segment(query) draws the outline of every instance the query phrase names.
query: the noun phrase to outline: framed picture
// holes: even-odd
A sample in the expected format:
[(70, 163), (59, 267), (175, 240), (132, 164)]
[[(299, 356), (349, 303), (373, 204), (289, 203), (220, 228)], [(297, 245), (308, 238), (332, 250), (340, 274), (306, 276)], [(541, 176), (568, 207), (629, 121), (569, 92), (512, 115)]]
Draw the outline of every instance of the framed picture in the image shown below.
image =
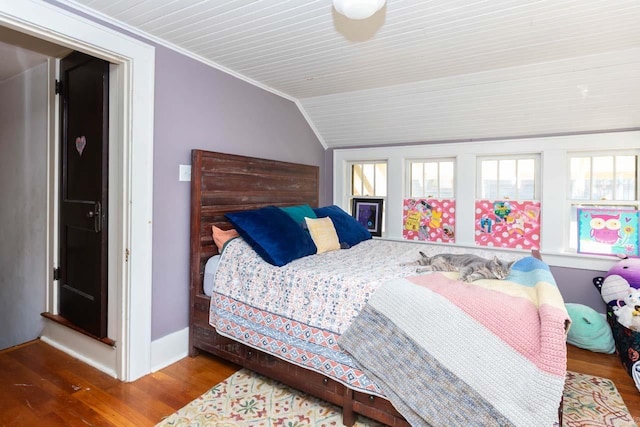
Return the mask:
[(382, 236), (382, 221), (383, 199), (355, 198), (352, 201), (352, 216), (370, 232), (374, 236)]
[(624, 209), (577, 208), (578, 222), (578, 253), (614, 255), (618, 254), (630, 256), (636, 256), (640, 254), (639, 247), (640, 211)]

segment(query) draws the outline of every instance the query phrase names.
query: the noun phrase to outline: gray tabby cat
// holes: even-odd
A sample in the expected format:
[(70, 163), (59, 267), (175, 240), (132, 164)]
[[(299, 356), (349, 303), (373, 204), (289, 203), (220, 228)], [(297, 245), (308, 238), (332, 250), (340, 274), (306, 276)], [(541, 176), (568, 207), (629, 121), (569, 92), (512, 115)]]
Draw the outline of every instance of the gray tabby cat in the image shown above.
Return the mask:
[(402, 264), (405, 265), (420, 265), (415, 271), (419, 273), (427, 271), (447, 271), (451, 272), (456, 271), (460, 273), (459, 280), (470, 282), (481, 279), (497, 279), (501, 280), (507, 277), (514, 262), (505, 262), (495, 257), (489, 260), (472, 254), (439, 254), (429, 257), (420, 251), (421, 258), (414, 262)]

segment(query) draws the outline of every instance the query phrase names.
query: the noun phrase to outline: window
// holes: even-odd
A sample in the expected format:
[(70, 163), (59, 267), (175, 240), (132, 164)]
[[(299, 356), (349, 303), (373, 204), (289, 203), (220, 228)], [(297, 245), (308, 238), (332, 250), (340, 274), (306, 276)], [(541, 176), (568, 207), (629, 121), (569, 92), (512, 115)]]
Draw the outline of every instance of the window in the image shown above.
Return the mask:
[(429, 198), (451, 199), (455, 197), (454, 192), (454, 165), (455, 161), (451, 159), (443, 160), (414, 160), (410, 161), (409, 174), (410, 172), (410, 187), (409, 191), (410, 197), (416, 198), (420, 197)]
[(354, 197), (361, 198), (382, 198), (384, 202), (382, 208), (382, 234), (386, 231), (385, 223), (386, 219), (385, 211), (386, 207), (387, 185), (387, 163), (383, 161), (372, 161), (370, 162), (351, 162), (349, 170), (350, 172), (350, 192), (348, 204), (350, 210), (352, 206), (352, 201)]
[(640, 204), (638, 200), (639, 166), (640, 156), (633, 154), (600, 153), (593, 155), (580, 153), (569, 155), (569, 186), (570, 226), (569, 245), (572, 250), (577, 250), (577, 208), (592, 207), (610, 209), (623, 209), (636, 210), (640, 208)]
[(595, 201), (631, 201), (637, 199), (638, 155), (600, 155), (596, 156), (570, 156), (570, 198), (574, 200)]
[(387, 185), (387, 164), (383, 162), (365, 162), (361, 163), (351, 163), (351, 197), (360, 197), (364, 196), (377, 197), (386, 197)]
[(541, 205), (539, 191), (539, 154), (522, 154), (505, 156), (486, 156), (477, 158), (475, 214), (474, 222), (475, 228), (474, 242), (478, 246), (513, 248), (530, 250), (539, 248), (541, 237)]
[(538, 162), (539, 156), (535, 155), (525, 156), (493, 158), (479, 158), (478, 198), (488, 200), (504, 199), (523, 200), (538, 200), (540, 196), (538, 193)]

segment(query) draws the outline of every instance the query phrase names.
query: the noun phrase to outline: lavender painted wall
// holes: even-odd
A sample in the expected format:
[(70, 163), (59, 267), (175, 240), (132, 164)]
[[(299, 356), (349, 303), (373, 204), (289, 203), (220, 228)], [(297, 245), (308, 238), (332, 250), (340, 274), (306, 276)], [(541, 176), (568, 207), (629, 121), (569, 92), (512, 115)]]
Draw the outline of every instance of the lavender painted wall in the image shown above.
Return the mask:
[(594, 277), (604, 276), (607, 272), (561, 267), (551, 267), (552, 272), (565, 301), (566, 302), (583, 304), (589, 306), (602, 313), (606, 312), (606, 306), (597, 290), (594, 286), (592, 281)]
[(190, 164), (191, 149), (195, 148), (316, 165), (320, 166), (321, 186), (321, 204), (328, 202), (324, 181), (325, 151), (294, 103), (265, 91), (164, 47), (157, 47), (156, 54), (154, 167), (152, 339), (157, 339), (188, 326), (189, 236), (189, 215), (190, 183), (178, 181), (179, 164)]

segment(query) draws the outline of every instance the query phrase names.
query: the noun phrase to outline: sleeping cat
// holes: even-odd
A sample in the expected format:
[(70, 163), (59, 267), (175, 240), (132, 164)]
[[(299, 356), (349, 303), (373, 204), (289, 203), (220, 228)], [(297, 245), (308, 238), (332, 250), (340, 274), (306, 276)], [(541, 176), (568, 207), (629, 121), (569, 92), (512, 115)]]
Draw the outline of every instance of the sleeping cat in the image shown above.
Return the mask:
[(472, 254), (439, 254), (429, 257), (420, 251), (421, 258), (414, 262), (403, 264), (406, 265), (420, 265), (415, 271), (419, 273), (427, 271), (457, 271), (460, 273), (459, 280), (470, 282), (481, 279), (506, 279), (514, 262), (505, 262), (495, 257), (489, 260)]

